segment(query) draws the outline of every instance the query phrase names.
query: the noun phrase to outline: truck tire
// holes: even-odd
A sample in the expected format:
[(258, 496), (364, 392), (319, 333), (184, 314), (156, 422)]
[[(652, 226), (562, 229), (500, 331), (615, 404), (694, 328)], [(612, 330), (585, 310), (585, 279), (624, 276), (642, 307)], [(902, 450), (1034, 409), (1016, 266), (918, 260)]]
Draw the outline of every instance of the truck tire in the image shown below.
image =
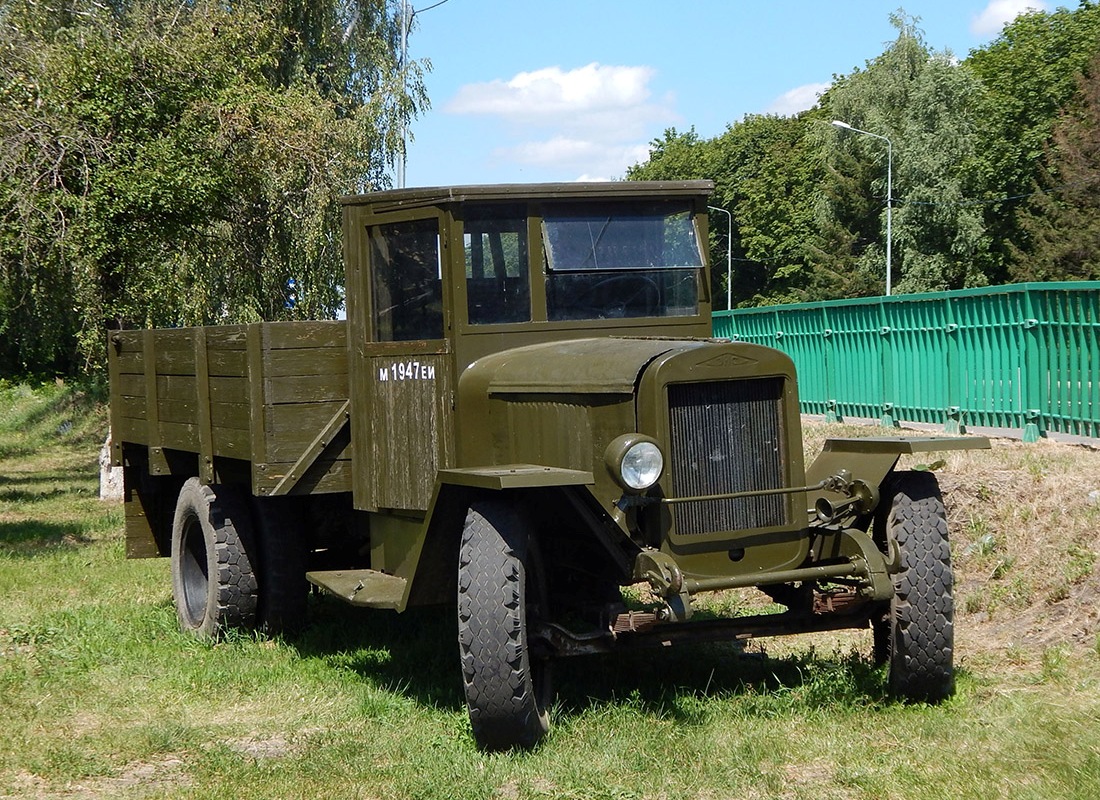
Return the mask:
[(510, 505), (495, 501), (475, 503), (468, 511), (460, 547), (458, 577), (458, 632), (465, 693), (474, 739), (480, 748), (491, 751), (533, 747), (549, 730), (548, 708), (552, 695), (549, 661), (533, 655), (528, 644), (528, 625), (544, 611), (547, 596), (545, 579), (536, 543), (525, 520)]
[(206, 639), (215, 639), (231, 628), (250, 628), (255, 625), (257, 606), (257, 580), (250, 555), (250, 545), (252, 541), (251, 516), (246, 494), (230, 486), (210, 486), (201, 484), (197, 478), (190, 478), (183, 485), (179, 494), (173, 519), (171, 549), (171, 569), (174, 600), (181, 629)]
[(894, 474), (883, 492), (884, 503), (876, 523), (876, 533), (884, 543), (889, 538), (897, 542), (901, 561), (901, 570), (892, 576), (895, 592), (887, 613), (873, 624), (876, 662), (887, 664), (889, 689), (894, 696), (910, 702), (940, 702), (953, 691), (953, 579), (945, 509), (936, 476), (929, 472), (900, 472)]
[(259, 629), (272, 634), (294, 634), (305, 626), (309, 585), (305, 577), (307, 569), (307, 548), (304, 535), (304, 521), (299, 499), (291, 497), (259, 497), (253, 499), (252, 507), (258, 531), (258, 591), (257, 621)]

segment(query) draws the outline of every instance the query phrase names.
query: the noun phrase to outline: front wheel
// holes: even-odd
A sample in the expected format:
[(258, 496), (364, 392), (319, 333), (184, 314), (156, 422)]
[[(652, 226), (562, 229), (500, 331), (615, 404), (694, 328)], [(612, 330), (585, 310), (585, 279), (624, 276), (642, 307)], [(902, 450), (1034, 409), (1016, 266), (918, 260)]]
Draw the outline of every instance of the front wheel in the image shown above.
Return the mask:
[(949, 696), (953, 689), (953, 579), (945, 509), (936, 476), (928, 472), (900, 472), (894, 474), (884, 494), (883, 510), (876, 521), (876, 537), (883, 543), (891, 539), (897, 544), (901, 560), (900, 570), (893, 576), (895, 594), (886, 613), (873, 624), (876, 662), (888, 664), (890, 692), (897, 697), (914, 702), (938, 702)]
[(552, 695), (549, 661), (532, 653), (527, 635), (530, 623), (545, 614), (547, 591), (537, 544), (522, 516), (508, 504), (493, 501), (476, 503), (469, 509), (461, 542), (458, 577), (458, 620), (460, 652), (465, 692), (473, 734), (478, 746), (489, 751), (533, 747), (549, 730), (548, 708)]

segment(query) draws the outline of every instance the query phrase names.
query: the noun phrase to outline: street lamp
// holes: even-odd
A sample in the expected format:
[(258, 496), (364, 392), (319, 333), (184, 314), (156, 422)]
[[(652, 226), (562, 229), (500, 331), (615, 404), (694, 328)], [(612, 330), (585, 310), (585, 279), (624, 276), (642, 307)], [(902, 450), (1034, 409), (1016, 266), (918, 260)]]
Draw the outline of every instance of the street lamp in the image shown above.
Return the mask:
[(892, 276), (891, 266), (892, 238), (892, 144), (890, 139), (885, 136), (856, 128), (846, 122), (834, 119), (831, 123), (835, 127), (870, 136), (885, 141), (888, 149), (887, 192), (887, 220), (886, 243), (886, 296), (891, 296)]
[(708, 209), (726, 214), (728, 219), (727, 258), (727, 310), (730, 310), (732, 306), (732, 214), (725, 209), (708, 205)]

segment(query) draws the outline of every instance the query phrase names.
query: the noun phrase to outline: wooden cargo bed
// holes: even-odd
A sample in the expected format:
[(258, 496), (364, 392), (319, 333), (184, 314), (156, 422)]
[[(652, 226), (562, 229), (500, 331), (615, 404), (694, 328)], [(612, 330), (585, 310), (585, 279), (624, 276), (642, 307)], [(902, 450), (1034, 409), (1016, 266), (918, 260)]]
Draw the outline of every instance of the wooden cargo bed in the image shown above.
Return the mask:
[(224, 481), (227, 474), (249, 470), (252, 493), (260, 495), (351, 491), (350, 437), (346, 426), (349, 394), (346, 325), (343, 321), (267, 323), (214, 327), (112, 332), (109, 341), (112, 434), (115, 464), (123, 464), (125, 444), (147, 447), (149, 473), (153, 476), (191, 472), (207, 482)]

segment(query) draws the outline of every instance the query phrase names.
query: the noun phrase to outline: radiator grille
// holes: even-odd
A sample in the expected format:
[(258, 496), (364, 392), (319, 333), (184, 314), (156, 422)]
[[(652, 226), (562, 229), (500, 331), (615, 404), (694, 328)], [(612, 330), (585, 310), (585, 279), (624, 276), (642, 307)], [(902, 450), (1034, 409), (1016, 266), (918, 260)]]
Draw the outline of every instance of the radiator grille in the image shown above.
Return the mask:
[[(668, 387), (673, 478), (673, 497), (683, 497), (779, 488), (784, 485), (784, 445), (782, 405), (783, 378), (764, 378), (688, 384), (675, 384)], [(788, 525), (786, 495), (706, 501), (672, 506), (676, 532), (680, 535), (699, 535), (722, 531)]]

